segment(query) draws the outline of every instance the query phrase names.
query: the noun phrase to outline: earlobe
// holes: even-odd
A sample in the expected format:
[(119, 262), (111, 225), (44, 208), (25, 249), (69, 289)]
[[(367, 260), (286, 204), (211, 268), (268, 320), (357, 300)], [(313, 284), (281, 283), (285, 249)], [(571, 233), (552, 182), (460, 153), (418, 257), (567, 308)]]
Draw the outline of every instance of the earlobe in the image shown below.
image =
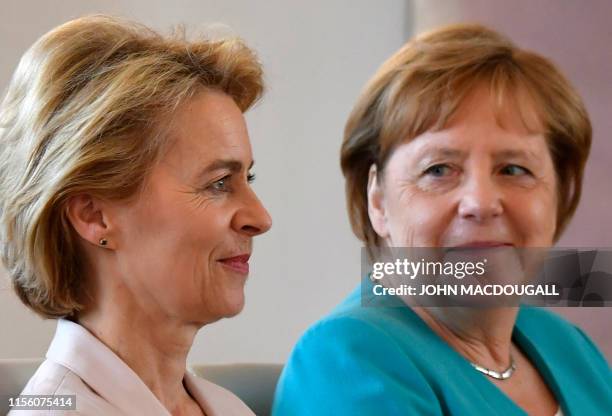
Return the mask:
[(375, 232), (383, 239), (388, 238), (388, 230), (386, 217), (386, 213), (383, 194), (376, 165), (372, 164), (369, 171), (368, 178), (367, 193), (368, 209), (368, 213), (370, 220)]
[(109, 227), (105, 219), (101, 203), (90, 195), (83, 194), (70, 197), (65, 206), (65, 214), (77, 234), (83, 239), (94, 245), (110, 248)]

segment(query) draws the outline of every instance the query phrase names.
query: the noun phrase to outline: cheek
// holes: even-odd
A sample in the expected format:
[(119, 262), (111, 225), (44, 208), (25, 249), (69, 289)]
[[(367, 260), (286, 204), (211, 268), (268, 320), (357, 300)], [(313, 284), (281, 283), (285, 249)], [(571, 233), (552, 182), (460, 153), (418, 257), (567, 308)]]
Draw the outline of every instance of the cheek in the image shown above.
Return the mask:
[(180, 280), (181, 287), (192, 287), (199, 281), (205, 280), (212, 267), (211, 263), (217, 247), (221, 244), (223, 237), (223, 225), (226, 216), (212, 204), (198, 205), (191, 201), (176, 195), (153, 200), (132, 211), (125, 221), (124, 246), (126, 265), (133, 274), (141, 275), (150, 281), (163, 281), (172, 275), (174, 280)]
[(548, 188), (544, 188), (527, 193), (513, 194), (507, 199), (513, 203), (508, 204), (509, 216), (513, 221), (516, 226), (518, 232), (522, 237), (526, 246), (547, 246), (552, 243), (556, 227), (557, 212), (557, 200), (555, 192)]
[(388, 222), (392, 246), (412, 247), (437, 246), (452, 217), (449, 211), (452, 206), (449, 195), (426, 192), (413, 185), (393, 194), (388, 204)]
[(146, 248), (143, 252), (155, 256), (157, 261), (171, 258), (180, 252), (181, 246), (185, 246), (191, 235), (197, 227), (193, 217), (175, 202), (171, 203), (160, 201), (160, 203), (152, 204), (148, 207), (140, 212), (136, 213), (134, 220), (135, 224), (134, 237), (139, 239)]

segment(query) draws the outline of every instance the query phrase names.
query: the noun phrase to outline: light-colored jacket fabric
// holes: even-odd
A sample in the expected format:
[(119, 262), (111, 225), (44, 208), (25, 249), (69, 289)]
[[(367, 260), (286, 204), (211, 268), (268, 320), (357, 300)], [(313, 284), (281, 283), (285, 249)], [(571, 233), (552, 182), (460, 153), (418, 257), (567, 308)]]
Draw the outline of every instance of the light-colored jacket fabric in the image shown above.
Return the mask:
[[(76, 395), (76, 411), (42, 410), (33, 411), (15, 410), (9, 412), (9, 416), (44, 415), (64, 415), (104, 416), (127, 415), (167, 416), (171, 415), (134, 371), (111, 350), (85, 328), (71, 321), (60, 319), (53, 339), (46, 355), (46, 359), (28, 382), (21, 395)], [(254, 416), (253, 412), (237, 397), (229, 391), (206, 380), (195, 376), (185, 371), (184, 384), (189, 392), (208, 416), (241, 416), (245, 415)]]

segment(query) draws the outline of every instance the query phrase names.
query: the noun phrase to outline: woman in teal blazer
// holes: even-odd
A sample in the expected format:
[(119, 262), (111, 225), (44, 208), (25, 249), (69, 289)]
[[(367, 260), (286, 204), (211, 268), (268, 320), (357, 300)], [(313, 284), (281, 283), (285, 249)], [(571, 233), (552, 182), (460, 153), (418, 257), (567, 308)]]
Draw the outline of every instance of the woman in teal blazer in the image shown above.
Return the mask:
[[(432, 32), (410, 41), (384, 64), (365, 89), (347, 123), (341, 156), (350, 218), (355, 233), (367, 246), (370, 261), (377, 260), (386, 247), (446, 247), (458, 252), (472, 250), (491, 254), (533, 247), (550, 247), (556, 242), (576, 209), (580, 196), (583, 173), (591, 142), (591, 124), (581, 99), (555, 66), (539, 55), (519, 49), (506, 38), (480, 25), (457, 25)], [(599, 351), (581, 330), (541, 308), (491, 304), (487, 307), (432, 307), (413, 302), (407, 296), (389, 298), (383, 306), (364, 306), (375, 285), (367, 279), (338, 308), (307, 331), (295, 347), (279, 381), (273, 412), (275, 416), (324, 415), (597, 415), (612, 414), (612, 372)], [(380, 287), (392, 288), (390, 280), (380, 280)], [(519, 262), (517, 271), (525, 272), (524, 264)]]
[[(394, 305), (383, 307), (362, 307), (359, 287), (328, 316), (309, 329), (296, 346), (283, 372), (276, 394), (273, 415), (333, 415), (337, 416), (372, 415), (486, 415), (525, 416), (525, 412), (482, 374), (474, 370), (468, 360), (448, 345), (410, 308)], [(565, 415), (607, 415), (612, 408), (612, 374), (603, 356), (582, 331), (551, 313), (537, 308), (521, 308), (512, 336), (514, 342), (521, 348), (543, 376)]]

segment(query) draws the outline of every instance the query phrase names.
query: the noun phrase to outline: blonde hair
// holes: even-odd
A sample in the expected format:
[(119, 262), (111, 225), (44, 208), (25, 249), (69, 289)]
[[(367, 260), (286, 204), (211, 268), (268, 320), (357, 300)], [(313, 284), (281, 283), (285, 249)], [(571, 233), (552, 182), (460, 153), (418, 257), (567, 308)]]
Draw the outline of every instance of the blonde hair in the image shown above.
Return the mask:
[(243, 113), (259, 99), (263, 91), (262, 69), (254, 53), (237, 38), (187, 41), (183, 33), (164, 37), (142, 25), (114, 17), (96, 15), (73, 20), (54, 29), (39, 39), (23, 56), (15, 72), (0, 110), (0, 244), (2, 260), (22, 301), (33, 310), (44, 317), (70, 316), (82, 308), (82, 259), (74, 232), (65, 214), (65, 203), (71, 196), (84, 192), (108, 199), (123, 199), (134, 195), (142, 186), (147, 170), (159, 156), (165, 137), (159, 124), (181, 103), (203, 89), (219, 90), (231, 96)]
[(348, 211), (353, 231), (367, 246), (371, 257), (382, 243), (369, 221), (367, 191), (368, 173), (371, 165), (376, 164), (379, 173), (383, 172), (387, 160), (397, 146), (429, 130), (438, 130), (443, 128), (467, 96), (477, 85), (486, 84), (495, 99), (497, 115), (510, 105), (514, 107), (529, 130), (537, 129), (527, 111), (519, 105), (519, 95), (528, 97), (537, 113), (538, 123), (543, 127), (558, 179), (558, 192), (557, 223), (555, 239), (559, 237), (575, 211), (579, 201), (585, 164), (590, 150), (592, 130), (587, 112), (578, 94), (554, 65), (546, 59), (534, 53), (520, 49), (503, 36), (483, 26), (462, 24), (450, 26), (419, 36), (405, 45), (383, 64), (366, 86), (352, 111), (346, 124), (341, 151), (341, 167), (346, 180), (346, 194)]

